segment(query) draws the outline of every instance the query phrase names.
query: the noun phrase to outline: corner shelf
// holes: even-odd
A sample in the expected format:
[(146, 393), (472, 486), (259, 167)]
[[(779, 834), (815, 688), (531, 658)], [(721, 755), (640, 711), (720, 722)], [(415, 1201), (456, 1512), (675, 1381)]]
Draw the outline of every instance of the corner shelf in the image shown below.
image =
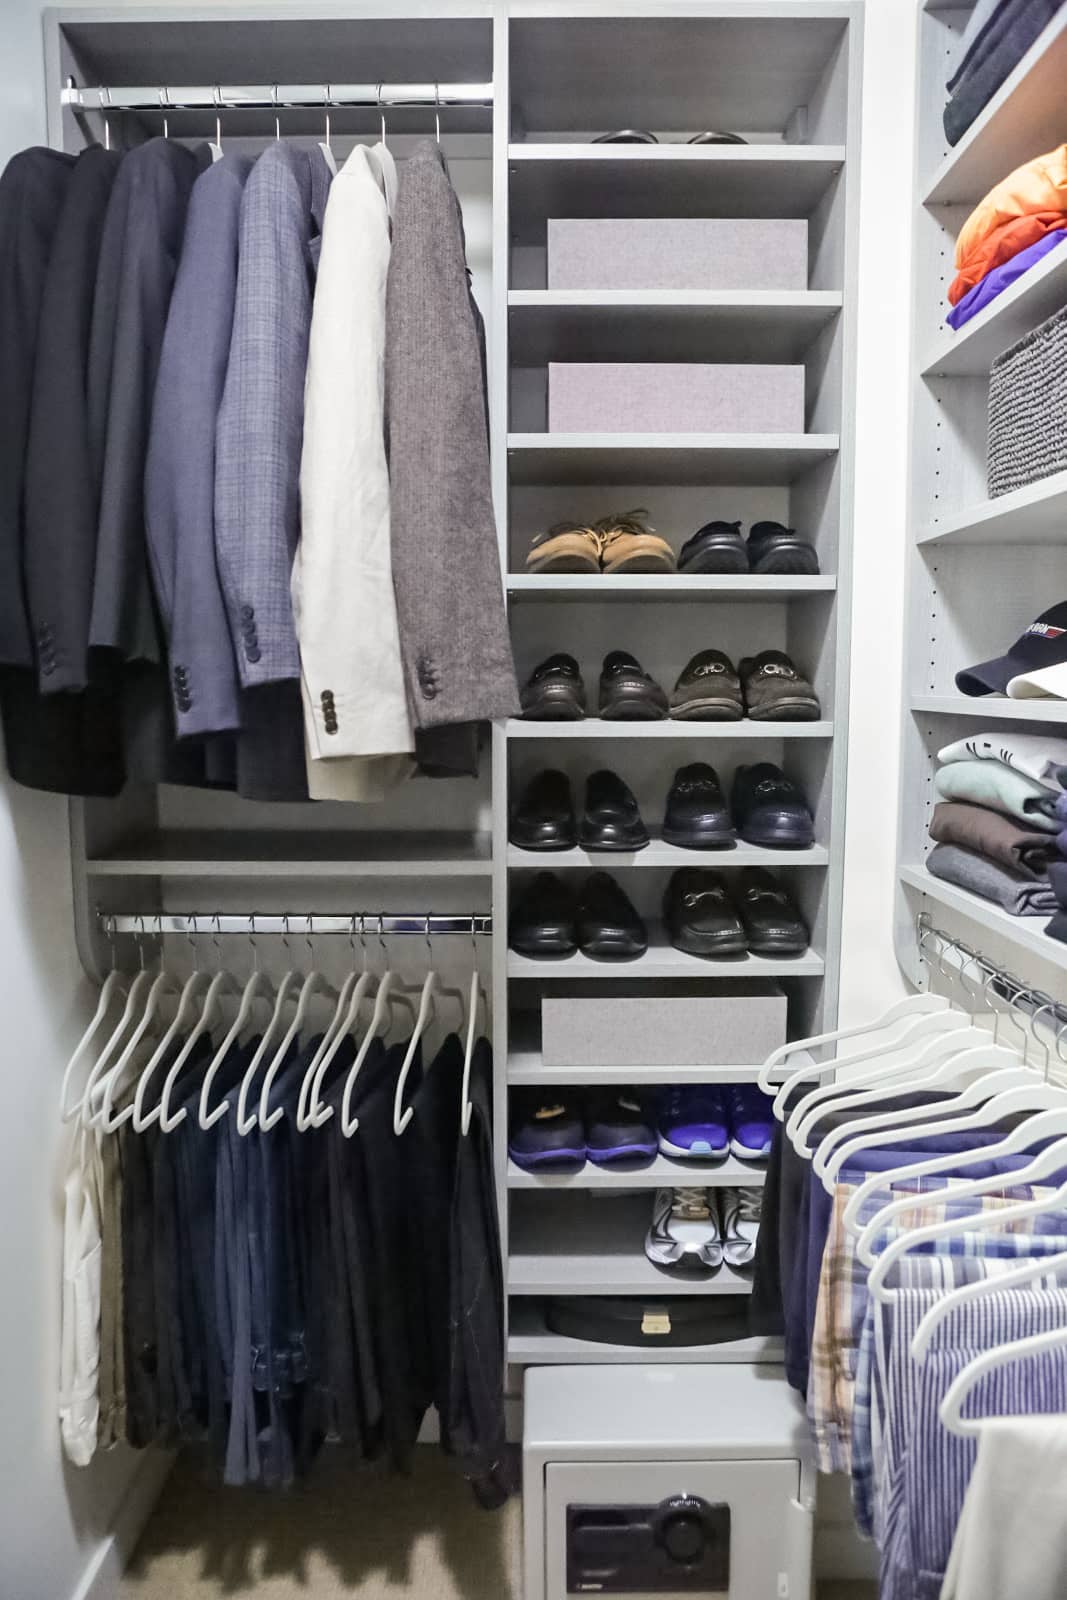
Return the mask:
[(809, 576), (783, 576), (747, 574), (713, 576), (672, 573), (668, 574), (508, 574), (505, 580), (508, 595), (514, 600), (589, 601), (649, 601), (754, 602), (801, 598), (835, 592), (837, 577), (829, 573)]
[(916, 537), (918, 545), (992, 545), (1061, 544), (1067, 529), (1067, 470), (1005, 495), (981, 501), (957, 511), (940, 516), (919, 528)]
[(961, 717), (984, 722), (1039, 722), (1049, 724), (1067, 724), (1067, 701), (1043, 699), (1013, 700), (994, 697), (971, 697), (958, 694), (912, 696), (910, 703), (913, 712), (919, 714)]
[(1061, 241), (1041, 260), (957, 332), (947, 327), (928, 353), (920, 372), (925, 378), (987, 375), (995, 358), (1067, 303), (1067, 241)]
[(716, 484), (773, 486), (787, 484), (838, 452), (840, 440), (838, 433), (766, 434), (558, 434), (546, 433), (508, 433), (507, 444), (513, 485), (566, 485), (571, 484), (712, 485)]
[(660, 1155), (642, 1167), (599, 1166), (589, 1161), (579, 1170), (568, 1172), (528, 1172), (508, 1160), (507, 1183), (510, 1189), (543, 1190), (619, 1190), (697, 1185), (703, 1187), (762, 1187), (766, 1180), (766, 1166), (740, 1160), (731, 1156), (720, 1162), (681, 1161)]
[(833, 734), (833, 723), (825, 720), (802, 723), (752, 721), (748, 719), (732, 722), (701, 722), (666, 719), (645, 722), (588, 717), (581, 721), (528, 721), (513, 718), (505, 724), (507, 738), (516, 740), (599, 739), (663, 739), (680, 741), (733, 740), (830, 739)]
[(770, 870), (797, 867), (825, 867), (830, 862), (827, 847), (819, 845), (793, 850), (761, 847), (738, 842), (733, 848), (713, 850), (684, 849), (654, 838), (643, 850), (632, 852), (591, 851), (579, 847), (561, 851), (529, 851), (510, 844), (506, 855), (509, 867), (535, 871), (568, 869), (673, 869), (684, 865), (726, 870), (759, 865)]
[(1007, 941), (1017, 949), (1039, 957), (1067, 973), (1067, 945), (1046, 936), (1044, 930), (1050, 919), (1046, 917), (1014, 917), (995, 904), (935, 877), (925, 867), (901, 866), (899, 873), (900, 881), (909, 888), (920, 892), (948, 910), (961, 914), (990, 934)]

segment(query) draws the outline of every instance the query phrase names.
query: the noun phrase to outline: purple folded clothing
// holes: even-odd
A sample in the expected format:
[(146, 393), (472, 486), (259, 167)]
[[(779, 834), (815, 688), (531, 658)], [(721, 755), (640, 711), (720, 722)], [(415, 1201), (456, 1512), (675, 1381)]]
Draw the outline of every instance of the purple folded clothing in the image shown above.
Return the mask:
[[(1056, 803), (1056, 816), (1067, 825), (1067, 791), (1058, 797)], [(1056, 777), (1059, 781), (1063, 782), (1063, 776), (1067, 776), (1067, 767), (1062, 767), (1057, 769)]]
[(1048, 873), (1048, 878), (1054, 895), (1060, 907), (1067, 910), (1067, 861), (1049, 864)]
[(980, 312), (1067, 237), (1067, 228), (1057, 228), (991, 271), (956, 304), (945, 318), (948, 325), (957, 330)]

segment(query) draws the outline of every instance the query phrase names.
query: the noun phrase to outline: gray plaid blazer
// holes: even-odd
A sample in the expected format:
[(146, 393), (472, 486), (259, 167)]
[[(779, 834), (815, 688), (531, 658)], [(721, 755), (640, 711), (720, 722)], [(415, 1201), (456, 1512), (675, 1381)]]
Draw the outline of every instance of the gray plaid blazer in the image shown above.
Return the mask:
[(261, 154), (246, 182), (241, 207), (238, 276), (225, 384), (217, 421), (215, 481), (215, 543), (217, 560), (241, 682), (247, 687), (300, 678), (300, 661), (290, 595), (290, 573), (299, 534), (299, 486), (305, 377), (314, 277), (331, 174), (321, 149), (300, 150), (276, 141)]

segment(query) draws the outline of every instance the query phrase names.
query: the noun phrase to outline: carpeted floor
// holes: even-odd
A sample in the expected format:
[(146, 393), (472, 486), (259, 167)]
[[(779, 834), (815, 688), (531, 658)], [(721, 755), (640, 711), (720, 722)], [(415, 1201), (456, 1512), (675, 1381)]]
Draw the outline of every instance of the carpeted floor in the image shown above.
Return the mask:
[[(418, 1449), (410, 1478), (352, 1468), (339, 1453), (327, 1452), (309, 1484), (283, 1497), (219, 1487), (217, 1479), (193, 1458), (181, 1460), (169, 1479), (115, 1600), (234, 1600), (253, 1595), (260, 1600), (520, 1600), (520, 1508), (517, 1500), (497, 1514), (479, 1510), (466, 1486), (434, 1448)], [(818, 1600), (877, 1600), (873, 1586), (831, 1585), (822, 1589)]]

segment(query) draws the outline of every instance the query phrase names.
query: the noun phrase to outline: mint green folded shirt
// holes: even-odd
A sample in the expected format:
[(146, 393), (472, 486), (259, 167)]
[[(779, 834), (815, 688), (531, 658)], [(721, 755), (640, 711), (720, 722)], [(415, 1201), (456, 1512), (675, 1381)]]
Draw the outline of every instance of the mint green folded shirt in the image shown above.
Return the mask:
[(1056, 796), (1054, 792), (1035, 780), (995, 760), (953, 761), (939, 768), (935, 776), (935, 789), (940, 798), (983, 805), (1013, 817), (1040, 831), (1056, 832), (1058, 828), (1055, 812)]

